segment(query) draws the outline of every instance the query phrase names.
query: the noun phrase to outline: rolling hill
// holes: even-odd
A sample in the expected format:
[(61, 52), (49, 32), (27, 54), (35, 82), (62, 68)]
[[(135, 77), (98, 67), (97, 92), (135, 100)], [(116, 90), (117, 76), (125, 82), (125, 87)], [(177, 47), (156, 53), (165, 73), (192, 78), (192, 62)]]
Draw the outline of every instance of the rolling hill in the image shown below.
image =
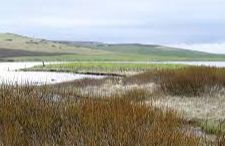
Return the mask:
[(209, 56), (213, 55), (214, 56), (219, 54), (212, 54), (203, 52), (187, 50), (183, 49), (168, 47), (167, 46), (153, 45), (134, 44), (107, 44), (95, 42), (87, 42), (81, 43), (83, 42), (79, 42), (77, 43), (70, 43), (70, 45), (74, 44), (72, 45), (79, 47), (86, 47), (98, 50), (101, 50), (115, 52), (119, 53), (118, 52), (126, 54), (136, 54), (143, 55), (150, 54), (148, 55), (167, 56), (188, 57), (193, 56), (193, 55), (197, 57), (204, 56)]
[(225, 55), (213, 54), (201, 52), (169, 47), (157, 45), (130, 44), (107, 44), (99, 42), (80, 42), (58, 41), (52, 41), (41, 39), (36, 39), (18, 35), (9, 33), (0, 34), (0, 60), (7, 61), (5, 60), (20, 61), (37, 61), (41, 60), (56, 61), (218, 61), (225, 60)]
[(6, 34), (0, 34), (0, 49), (19, 50), (23, 51), (38, 52), (47, 53), (70, 54), (92, 54), (107, 53), (104, 51), (92, 50), (88, 48), (82, 47), (77, 47), (71, 46), (64, 44), (57, 43), (50, 41), (42, 39), (36, 39), (22, 36), (14, 34), (8, 33), (4, 33)]

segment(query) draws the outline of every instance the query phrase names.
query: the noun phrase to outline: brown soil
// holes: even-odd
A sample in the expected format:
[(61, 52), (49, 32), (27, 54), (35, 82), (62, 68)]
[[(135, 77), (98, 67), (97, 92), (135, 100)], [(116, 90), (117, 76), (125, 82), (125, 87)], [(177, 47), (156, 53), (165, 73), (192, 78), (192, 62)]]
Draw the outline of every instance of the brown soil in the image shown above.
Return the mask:
[(61, 53), (49, 53), (39, 52), (25, 51), (21, 50), (7, 49), (0, 48), (0, 58), (16, 57), (31, 56), (49, 56), (60, 55), (64, 55)]

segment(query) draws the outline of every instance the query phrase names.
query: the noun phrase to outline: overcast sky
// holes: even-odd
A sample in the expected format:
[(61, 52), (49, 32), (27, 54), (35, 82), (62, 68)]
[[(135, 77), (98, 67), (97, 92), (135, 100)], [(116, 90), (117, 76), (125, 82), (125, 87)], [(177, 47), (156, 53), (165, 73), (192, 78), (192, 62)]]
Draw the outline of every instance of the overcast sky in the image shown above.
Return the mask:
[[(1, 0), (0, 9), (0, 32), (10, 32), (42, 38), (58, 40), (89, 41), (98, 41), (119, 43), (138, 43), (171, 44), (224, 44), (225, 40), (225, 0)], [(219, 52), (225, 52), (225, 48), (218, 47), (216, 48), (198, 48), (202, 51)]]

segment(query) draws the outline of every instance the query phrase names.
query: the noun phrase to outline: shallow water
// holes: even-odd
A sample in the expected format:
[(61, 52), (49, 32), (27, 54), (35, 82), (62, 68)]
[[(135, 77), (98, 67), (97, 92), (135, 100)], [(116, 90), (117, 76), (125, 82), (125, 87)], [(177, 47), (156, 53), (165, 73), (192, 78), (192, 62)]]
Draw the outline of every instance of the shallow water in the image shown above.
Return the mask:
[[(29, 72), (17, 71), (20, 69), (32, 67), (36, 65), (40, 65), (43, 63), (39, 62), (34, 62), (18, 63), (12, 62), (14, 63), (0, 63), (0, 84), (5, 84), (16, 85), (14, 84), (23, 85), (27, 84), (32, 85), (36, 85), (53, 84), (70, 81), (79, 79), (88, 78), (103, 78), (103, 76), (85, 75), (69, 73), (46, 72)], [(51, 63), (45, 63), (48, 64), (53, 64)]]

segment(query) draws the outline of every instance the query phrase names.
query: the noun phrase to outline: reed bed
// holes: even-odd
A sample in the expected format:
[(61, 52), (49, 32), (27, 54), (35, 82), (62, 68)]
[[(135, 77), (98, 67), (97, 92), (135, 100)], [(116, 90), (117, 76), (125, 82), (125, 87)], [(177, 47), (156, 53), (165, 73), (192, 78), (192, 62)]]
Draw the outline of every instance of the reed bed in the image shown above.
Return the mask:
[(79, 98), (75, 96), (68, 99), (66, 94), (57, 100), (52, 100), (56, 94), (48, 88), (40, 88), (28, 86), (22, 87), (0, 86), (0, 145), (56, 145), (96, 145), (100, 146), (111, 145), (169, 145), (196, 146), (201, 144), (201, 139), (195, 135), (183, 130), (181, 130), (184, 123), (174, 111), (162, 111), (149, 104), (148, 105), (141, 101), (136, 101), (137, 97), (144, 96), (138, 92), (134, 91), (126, 94), (117, 94), (108, 98), (91, 98), (87, 97)]
[(135, 83), (139, 84), (143, 84), (151, 82), (155, 82), (156, 83), (160, 86), (160, 90), (171, 95), (176, 96), (198, 96), (207, 95), (224, 94), (225, 82), (225, 69), (223, 68), (209, 67), (202, 66), (198, 67), (190, 66), (191, 67), (186, 67), (175, 69), (161, 69), (143, 73), (125, 78), (124, 81), (125, 84), (131, 84)]
[(188, 67), (190, 68), (185, 68), (181, 69), (166, 71), (160, 73), (161, 79), (160, 85), (162, 90), (169, 93), (169, 94), (183, 96), (193, 96), (212, 95), (217, 94), (224, 89), (225, 85), (225, 69), (218, 68), (212, 67)]

